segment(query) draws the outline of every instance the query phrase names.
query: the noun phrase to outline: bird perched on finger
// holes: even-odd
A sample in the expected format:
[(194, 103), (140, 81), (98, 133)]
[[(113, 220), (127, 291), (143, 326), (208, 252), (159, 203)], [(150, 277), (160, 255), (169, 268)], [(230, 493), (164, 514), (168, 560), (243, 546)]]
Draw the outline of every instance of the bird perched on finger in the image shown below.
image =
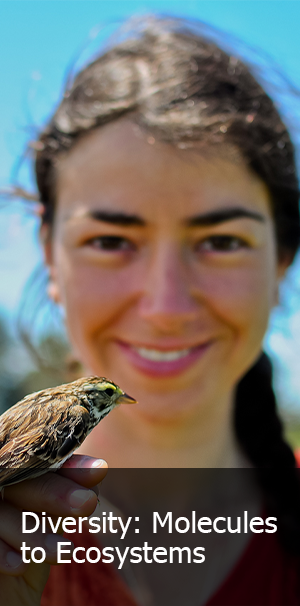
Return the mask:
[(23, 480), (36, 477), (45, 473), (50, 469), (58, 469), (73, 453), (80, 446), (91, 431), (109, 412), (121, 403), (135, 403), (136, 401), (125, 393), (114, 383), (104, 378), (90, 377), (77, 380), (71, 383), (40, 391), (29, 395), (6, 411), (0, 418), (0, 490), (7, 486)]

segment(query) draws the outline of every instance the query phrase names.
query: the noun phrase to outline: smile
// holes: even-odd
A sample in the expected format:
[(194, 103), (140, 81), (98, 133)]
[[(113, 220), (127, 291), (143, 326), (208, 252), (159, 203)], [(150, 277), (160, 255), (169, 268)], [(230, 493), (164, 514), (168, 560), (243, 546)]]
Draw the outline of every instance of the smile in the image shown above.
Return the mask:
[(154, 349), (150, 349), (142, 347), (133, 347), (142, 358), (149, 360), (161, 362), (167, 362), (177, 360), (185, 357), (189, 355), (193, 348), (177, 350), (163, 351)]
[(184, 358), (190, 354), (193, 348), (186, 349), (182, 349), (166, 351), (161, 351), (157, 349), (149, 349), (145, 347), (133, 347), (141, 357), (147, 360), (152, 360), (156, 362), (173, 362), (173, 360), (179, 360), (182, 358)]
[(163, 350), (149, 347), (132, 345), (122, 342), (117, 342), (130, 364), (134, 366), (138, 371), (149, 376), (156, 377), (169, 377), (183, 373), (191, 366), (197, 362), (205, 353), (211, 344), (211, 341), (205, 343), (187, 348)]

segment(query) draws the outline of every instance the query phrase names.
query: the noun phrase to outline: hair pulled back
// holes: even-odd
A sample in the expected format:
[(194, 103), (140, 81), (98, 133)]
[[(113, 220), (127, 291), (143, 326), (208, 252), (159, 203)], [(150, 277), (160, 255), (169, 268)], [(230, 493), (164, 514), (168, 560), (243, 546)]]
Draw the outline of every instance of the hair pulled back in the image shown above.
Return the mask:
[[(266, 184), (270, 193), (279, 255), (292, 261), (299, 245), (299, 197), (294, 148), (287, 130), (273, 102), (256, 80), (247, 66), (235, 56), (227, 53), (199, 31), (200, 25), (178, 19), (149, 17), (135, 23), (135, 29), (130, 32), (130, 23), (119, 43), (109, 48), (81, 71), (67, 89), (54, 115), (36, 143), (36, 176), (41, 202), (44, 208), (43, 222), (51, 224), (56, 203), (56, 171), (60, 155), (71, 149), (81, 137), (92, 130), (126, 115), (152, 137), (185, 149), (197, 144), (197, 148), (227, 144), (238, 149), (246, 163)], [(234, 420), (237, 439), (255, 467), (268, 504), (276, 513), (283, 542), (288, 549), (300, 553), (300, 491), (293, 453), (284, 440), (281, 423), (276, 412), (276, 402), (272, 388), (271, 363), (264, 353), (260, 359), (238, 384)]]

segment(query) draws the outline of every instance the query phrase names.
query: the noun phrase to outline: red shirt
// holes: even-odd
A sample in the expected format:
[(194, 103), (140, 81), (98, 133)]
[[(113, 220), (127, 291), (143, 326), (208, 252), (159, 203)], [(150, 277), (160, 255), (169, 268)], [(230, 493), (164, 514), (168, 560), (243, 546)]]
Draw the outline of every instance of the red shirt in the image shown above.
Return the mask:
[[(221, 585), (207, 603), (207, 606), (291, 606), (300, 605), (300, 559), (287, 554), (279, 544), (276, 534), (261, 533), (253, 536), (240, 559), (225, 581)], [(73, 562), (52, 567), (49, 579), (42, 597), (41, 606), (137, 606), (136, 601), (112, 564), (103, 564), (100, 560), (99, 564), (79, 564)], [(72, 535), (73, 544), (87, 548), (97, 543), (92, 543), (91, 536), (88, 532), (78, 535)]]

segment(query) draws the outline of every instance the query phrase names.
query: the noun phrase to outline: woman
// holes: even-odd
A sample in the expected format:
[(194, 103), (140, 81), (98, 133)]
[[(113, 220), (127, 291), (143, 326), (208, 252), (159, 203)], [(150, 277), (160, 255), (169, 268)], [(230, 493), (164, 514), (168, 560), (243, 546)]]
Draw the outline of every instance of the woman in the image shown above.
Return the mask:
[[(275, 586), (263, 569), (264, 585), (257, 597), (249, 597), (249, 585), (235, 595), (236, 579), (231, 572), (250, 547), (246, 540), (226, 564), (213, 567), (209, 584), (200, 576), (192, 599), (186, 595), (185, 604), (199, 603), (292, 604), (300, 602), (297, 573), (299, 547), (299, 491), (293, 454), (283, 438), (272, 389), (270, 365), (261, 348), (271, 309), (276, 303), (279, 283), (296, 252), (299, 240), (298, 186), (293, 145), (274, 104), (243, 63), (197, 33), (196, 26), (179, 21), (153, 18), (82, 70), (75, 79), (36, 145), (36, 178), (43, 210), (41, 233), (50, 277), (49, 292), (53, 300), (64, 307), (69, 338), (87, 373), (108, 376), (139, 401), (139, 405), (120, 408), (105, 419), (86, 440), (81, 451), (95, 458), (94, 467), (83, 477), (76, 465), (92, 468), (92, 459), (73, 459), (74, 469), (64, 469), (64, 477), (47, 475), (22, 485), (7, 488), (2, 506), (2, 577), (7, 603), (38, 604), (48, 571), (47, 566), (25, 565), (15, 558), (20, 541), (12, 529), (19, 521), (18, 509), (47, 512), (51, 515), (88, 515), (95, 506), (95, 494), (90, 489), (105, 475), (105, 465), (97, 458), (102, 455), (112, 467), (237, 468), (256, 467), (260, 491), (250, 488), (255, 510), (271, 503), (278, 515), (282, 543), (268, 542), (266, 559), (277, 574)], [(134, 599), (123, 586), (117, 598), (94, 588), (84, 598), (74, 595), (74, 586), (92, 586), (92, 577), (99, 586), (101, 576), (86, 577), (82, 566), (68, 585), (63, 567), (54, 571), (65, 592), (64, 605), (73, 590), (71, 603), (133, 604)], [(155, 604), (165, 603), (152, 578), (146, 579)], [(46, 590), (42, 603), (58, 604), (53, 582)], [(215, 593), (227, 577), (232, 580), (226, 595)], [(248, 585), (257, 583), (258, 566), (248, 571)], [(35, 534), (27, 542), (44, 546), (45, 537)], [(55, 538), (48, 536), (48, 562), (55, 561), (49, 550)], [(283, 477), (268, 473), (281, 467), (286, 471)], [(182, 583), (173, 577), (174, 596)], [(3, 560), (9, 551), (10, 568)]]

